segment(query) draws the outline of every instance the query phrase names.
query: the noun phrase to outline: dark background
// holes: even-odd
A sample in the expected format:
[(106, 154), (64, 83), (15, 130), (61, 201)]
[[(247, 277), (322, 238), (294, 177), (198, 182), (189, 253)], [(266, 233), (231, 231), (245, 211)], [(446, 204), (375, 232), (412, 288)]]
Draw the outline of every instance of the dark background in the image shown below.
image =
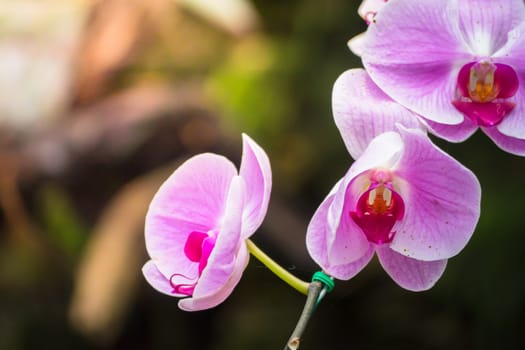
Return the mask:
[[(147, 205), (160, 183), (187, 157), (208, 150), (226, 155), (239, 164), (242, 131), (248, 133), (268, 152), (272, 164), (274, 185), (267, 219), (253, 240), (287, 268), (306, 280), (317, 269), (307, 254), (304, 241), (307, 223), (320, 202), (351, 163), (331, 116), (331, 92), (334, 81), (344, 70), (360, 66), (360, 60), (345, 47), (348, 39), (366, 28), (357, 14), (358, 0), (296, 1), (257, 0), (250, 3), (253, 16), (227, 10), (226, 20), (215, 21), (206, 10), (192, 8), (188, 3), (164, 0), (50, 1), (46, 7), (38, 6), (39, 0), (24, 0), (25, 8), (12, 4), (2, 10), (7, 24), (0, 28), (0, 49), (24, 54), (18, 59), (29, 61), (25, 76), (11, 78), (13, 96), (24, 96), (13, 111), (4, 106), (15, 99), (0, 95), (0, 349), (283, 349), (303, 306), (305, 298), (281, 282), (253, 258), (240, 283), (228, 300), (212, 310), (187, 314), (177, 308), (177, 300), (155, 292), (143, 279), (139, 269), (147, 259), (143, 237), (143, 220)], [(451, 259), (443, 276), (431, 291), (415, 293), (402, 290), (382, 271), (376, 259), (352, 280), (337, 282), (335, 290), (325, 298), (308, 327), (301, 349), (525, 349), (524, 214), (524, 159), (504, 153), (480, 132), (460, 145), (435, 140), (437, 144), (475, 172), (482, 185), (482, 215), (474, 236), (462, 253)], [(51, 98), (53, 84), (63, 78), (66, 83), (55, 109), (44, 107)], [(0, 71), (0, 80), (10, 81), (10, 66), (4, 62)], [(22, 121), (21, 113), (28, 105), (34, 109), (29, 121)], [(68, 74), (46, 75), (58, 66)], [(55, 25), (66, 22), (78, 26), (74, 36), (72, 27)]]

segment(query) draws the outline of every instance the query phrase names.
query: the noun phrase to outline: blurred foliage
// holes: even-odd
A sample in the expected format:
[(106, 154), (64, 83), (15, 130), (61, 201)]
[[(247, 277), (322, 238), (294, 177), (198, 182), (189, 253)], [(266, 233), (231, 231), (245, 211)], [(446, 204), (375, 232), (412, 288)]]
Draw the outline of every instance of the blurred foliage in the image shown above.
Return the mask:
[(61, 188), (54, 185), (45, 185), (40, 190), (38, 211), (42, 217), (44, 231), (50, 234), (50, 238), (68, 258), (72, 263), (79, 256), (87, 236), (87, 230), (81, 222), (78, 214), (66, 194)]
[[(305, 228), (314, 210), (351, 163), (331, 116), (331, 85), (344, 70), (361, 65), (345, 46), (348, 39), (366, 28), (356, 13), (360, 0), (219, 1), (231, 7), (198, 7), (199, 0), (116, 0), (75, 2), (76, 17), (61, 18), (58, 10), (46, 16), (37, 0), (24, 0), (13, 16), (5, 0), (0, 5), (1, 28), (20, 28), (1, 35), (9, 62), (38, 67), (34, 70), (20, 70), (18, 75), (0, 69), (0, 82), (9, 87), (0, 124), (0, 206), (2, 210), (0, 237), (0, 350), (49, 348), (58, 349), (259, 349), (282, 348), (302, 309), (303, 297), (285, 286), (253, 259), (232, 296), (216, 309), (190, 314), (178, 310), (175, 299), (156, 293), (140, 276), (139, 265), (147, 259), (142, 238), (142, 221), (150, 197), (176, 163), (193, 154), (210, 150), (240, 160), (240, 132), (247, 132), (268, 151), (272, 163), (274, 187), (268, 217), (254, 241), (305, 279), (316, 269), (307, 255), (304, 242)], [(522, 218), (522, 183), (525, 160), (502, 152), (480, 132), (462, 145), (434, 139), (437, 144), (475, 172), (483, 186), (482, 217), (471, 242), (460, 255), (450, 260), (443, 278), (428, 293), (410, 293), (396, 286), (375, 261), (350, 282), (338, 282), (334, 291), (322, 303), (307, 330), (301, 349), (335, 348), (390, 349), (519, 349), (525, 347), (525, 281), (521, 276), (525, 251)], [(34, 18), (49, 18), (49, 28), (60, 34), (61, 21), (76, 30), (46, 38), (43, 22)], [(47, 0), (48, 8), (61, 8), (63, 0)]]

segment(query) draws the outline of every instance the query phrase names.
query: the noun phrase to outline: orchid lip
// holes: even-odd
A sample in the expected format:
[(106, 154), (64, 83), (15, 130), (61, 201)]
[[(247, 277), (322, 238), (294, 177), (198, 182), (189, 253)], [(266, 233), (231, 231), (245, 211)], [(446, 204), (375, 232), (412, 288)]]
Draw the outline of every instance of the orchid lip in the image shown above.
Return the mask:
[(478, 125), (486, 127), (490, 127), (498, 125), (515, 107), (515, 103), (507, 100), (515, 95), (519, 87), (519, 79), (514, 69), (508, 65), (497, 63), (493, 63), (488, 60), (480, 60), (482, 61), (468, 63), (461, 68), (458, 74), (457, 83), (457, 98), (451, 102), (458, 110)]
[[(390, 175), (387, 171), (379, 170), (372, 173), (370, 186), (359, 198), (356, 206), (356, 210), (349, 213), (354, 222), (359, 226), (369, 241), (376, 244), (382, 244), (392, 242), (396, 232), (391, 230), (397, 221), (401, 220), (404, 215), (404, 210), (405, 206), (402, 198), (393, 188), (390, 179)], [(379, 177), (380, 181), (376, 181)]]
[(199, 269), (198, 271), (200, 275), (206, 266), (210, 255), (215, 245), (216, 236), (213, 232), (209, 233), (205, 233), (196, 231), (192, 231), (188, 237), (186, 243), (184, 247), (184, 252), (186, 256), (190, 261), (199, 263)]
[[(188, 296), (192, 296), (197, 282), (186, 276), (181, 274), (174, 274), (170, 276), (169, 282), (170, 284), (173, 289), (172, 293), (183, 294)], [(173, 281), (175, 277), (181, 277), (188, 280), (188, 283), (186, 283), (178, 284)]]
[[(205, 233), (197, 231), (194, 231), (189, 234), (184, 247), (184, 253), (189, 260), (198, 264), (198, 276), (200, 276), (207, 265), (209, 257), (215, 245), (217, 235), (213, 232), (209, 233)], [(184, 294), (192, 297), (198, 278), (194, 280), (187, 276), (178, 273), (171, 275), (169, 282), (173, 289), (173, 293)], [(177, 284), (172, 280), (177, 277), (181, 277), (186, 279), (190, 282), (188, 283)]]

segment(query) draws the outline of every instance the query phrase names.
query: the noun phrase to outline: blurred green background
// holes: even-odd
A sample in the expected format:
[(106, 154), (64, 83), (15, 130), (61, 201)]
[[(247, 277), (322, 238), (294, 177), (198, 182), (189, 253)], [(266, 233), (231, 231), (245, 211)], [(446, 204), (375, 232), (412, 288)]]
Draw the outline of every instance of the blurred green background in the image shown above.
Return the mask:
[[(267, 219), (253, 240), (298, 276), (308, 279), (316, 268), (305, 250), (305, 230), (312, 213), (351, 163), (332, 118), (330, 97), (333, 83), (344, 70), (360, 66), (360, 60), (345, 47), (348, 39), (366, 28), (357, 14), (358, 1), (166, 0), (1, 0), (0, 5), (0, 163), (0, 349), (282, 349), (302, 309), (304, 297), (282, 283), (253, 258), (236, 290), (225, 303), (211, 310), (190, 314), (177, 309), (177, 300), (155, 292), (143, 279), (139, 269), (147, 259), (143, 236), (143, 219), (149, 201), (162, 181), (187, 157), (207, 150), (224, 154), (239, 163), (242, 131), (249, 134), (270, 154), (274, 186)], [(396, 286), (375, 260), (351, 281), (337, 283), (334, 291), (325, 298), (308, 327), (301, 349), (525, 349), (525, 282), (523, 276), (525, 249), (523, 186), (525, 159), (503, 153), (480, 132), (463, 144), (436, 143), (476, 173), (482, 185), (482, 216), (473, 238), (461, 255), (450, 260), (445, 274), (431, 291), (413, 294)]]

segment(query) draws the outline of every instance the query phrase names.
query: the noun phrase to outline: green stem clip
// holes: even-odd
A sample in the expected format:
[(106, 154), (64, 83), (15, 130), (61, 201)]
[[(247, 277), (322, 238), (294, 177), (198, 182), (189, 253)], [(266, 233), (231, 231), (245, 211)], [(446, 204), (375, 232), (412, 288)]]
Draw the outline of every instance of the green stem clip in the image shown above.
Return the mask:
[(318, 297), (316, 302), (316, 306), (317, 306), (327, 293), (331, 292), (334, 289), (335, 285), (333, 278), (322, 271), (318, 271), (313, 274), (312, 278), (312, 282), (320, 282), (323, 286), (323, 287)]

